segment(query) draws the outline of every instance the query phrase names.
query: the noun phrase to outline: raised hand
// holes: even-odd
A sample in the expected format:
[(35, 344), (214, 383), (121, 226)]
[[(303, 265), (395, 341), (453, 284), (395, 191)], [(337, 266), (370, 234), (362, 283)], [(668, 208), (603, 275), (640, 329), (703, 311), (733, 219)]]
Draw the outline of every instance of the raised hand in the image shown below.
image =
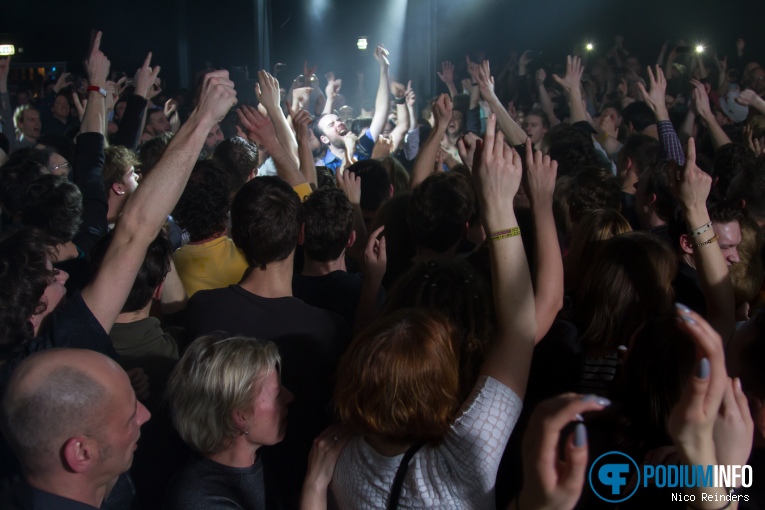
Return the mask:
[(377, 61), (381, 67), (389, 68), (390, 64), (388, 59), (389, 51), (385, 49), (383, 45), (378, 45), (374, 52), (374, 56)]
[(647, 69), (650, 86), (650, 92), (647, 92), (643, 83), (638, 81), (638, 87), (642, 94), (645, 102), (655, 114), (658, 121), (669, 120), (669, 115), (666, 106), (665, 93), (666, 95), (667, 82), (661, 67), (657, 65), (655, 76), (650, 66)]
[(481, 97), (486, 101), (494, 95), (494, 79), (491, 74), (489, 61), (485, 60), (479, 65), (477, 73), (477, 80)]
[(751, 106), (755, 108), (761, 112), (765, 112), (765, 100), (752, 90), (748, 89), (741, 92), (739, 96), (735, 99), (737, 103), (746, 106)]
[(62, 74), (58, 79), (56, 83), (53, 87), (54, 92), (57, 94), (63, 89), (67, 87), (71, 83), (69, 80), (71, 73), (67, 72)]
[(381, 135), (378, 138), (378, 139), (373, 148), (371, 159), (381, 159), (390, 156), (393, 150), (394, 146), (393, 142), (391, 138)]
[(436, 100), (433, 106), (433, 111), (436, 127), (445, 130), (451, 120), (453, 106), (450, 97), (446, 94), (441, 94)]
[(307, 142), (310, 136), (309, 131), (309, 125), (312, 121), (310, 113), (302, 109), (291, 112), (292, 120), (298, 142)]
[(361, 191), (361, 178), (353, 172), (347, 171), (343, 172), (335, 172), (336, 180), (338, 188), (344, 192), (352, 205), (360, 205)]
[(205, 75), (199, 100), (197, 110), (203, 117), (208, 119), (212, 125), (221, 122), (230, 109), (237, 104), (237, 95), (233, 81), (230, 80), (228, 71), (224, 70), (217, 70), (209, 73)]
[[(416, 95), (411, 86), (411, 80), (407, 83), (407, 88), (405, 92), (406, 104), (408, 108), (414, 108), (416, 101)], [(415, 126), (410, 126), (413, 127)]]
[(443, 61), (442, 64), (442, 71), (437, 73), (439, 79), (447, 85), (454, 84), (454, 68), (453, 64), (449, 61)]
[(369, 236), (364, 253), (364, 273), (365, 277), (369, 278), (373, 281), (380, 282), (384, 276), (386, 270), (387, 260), (386, 240), (384, 235), (382, 235), (384, 228), (383, 224)]
[[(400, 83), (393, 81), (392, 80), (390, 84), (391, 92), (395, 98), (399, 99), (405, 97), (407, 91), (407, 87)], [(411, 82), (408, 83), (411, 85)]]
[(566, 73), (563, 79), (556, 74), (553, 74), (553, 79), (568, 93), (580, 90), (580, 86), (584, 68), (580, 57), (572, 56), (568, 55)]
[(142, 66), (137, 71), (134, 78), (135, 92), (136, 95), (149, 99), (153, 98), (156, 95), (153, 90), (160, 71), (160, 66), (150, 67), (152, 55), (153, 53), (149, 52)]
[(471, 132), (468, 132), (457, 140), (457, 146), (459, 154), (463, 164), (467, 166), (470, 171), (472, 171), (472, 167), (474, 160), (476, 148), (477, 148), (480, 140), (478, 136)]
[(242, 105), (236, 112), (248, 140), (260, 145), (266, 145), (265, 141), (276, 139), (275, 129), (270, 119), (266, 116), (262, 114), (259, 110), (248, 105)]
[(686, 160), (684, 167), (677, 167), (670, 172), (670, 185), (674, 196), (685, 210), (706, 208), (706, 201), (711, 189), (712, 181), (712, 177), (700, 169), (696, 164), (696, 152), (694, 139), (690, 138), (688, 142)]
[(258, 101), (263, 105), (269, 113), (269, 115), (273, 115), (279, 107), (281, 98), (278, 80), (265, 70), (258, 71), (258, 82), (255, 86), (255, 90)]
[(466, 55), (466, 63), (468, 72), (472, 80), (472, 83), (476, 83), (478, 79), (479, 64), (471, 61), (469, 55)]
[(81, 101), (77, 92), (73, 92), (72, 96), (74, 105), (78, 115), (79, 120), (82, 121), (86, 107), (87, 107), (88, 101), (86, 98)]
[[(312, 87), (301, 87), (293, 89), (293, 95), (292, 102), (296, 107), (298, 109), (303, 109), (307, 107), (310, 97), (313, 91)], [(329, 97), (335, 97), (334, 96), (326, 96)]]
[[(351, 433), (340, 425), (332, 425), (323, 431), (314, 441), (308, 457), (308, 467), (301, 496), (301, 509), (312, 508), (326, 508), (327, 489), (332, 479), (335, 467), (340, 454), (347, 443), (353, 437)], [(322, 506), (319, 502), (323, 502)]]
[(566, 394), (544, 401), (537, 405), (531, 417), (523, 442), (523, 462), (524, 486), (518, 498), (518, 508), (537, 510), (566, 510), (573, 509), (580, 498), (584, 484), (587, 465), (587, 436), (584, 423), (577, 423), (573, 432), (564, 440), (564, 460), (559, 460), (559, 444), (563, 429), (572, 422), (579, 421), (582, 413), (602, 410), (609, 401), (598, 397), (573, 394)]
[(325, 75), (325, 77), (327, 80), (327, 85), (325, 88), (325, 94), (327, 98), (334, 98), (339, 92), (341, 88), (342, 83), (342, 79), (335, 79), (334, 74), (330, 72)]
[(526, 50), (521, 56), (518, 61), (519, 73), (521, 75), (525, 75), (528, 64), (533, 61), (531, 54), (531, 50)]
[(705, 89), (704, 84), (696, 80), (691, 80), (692, 86), (693, 84), (692, 95), (694, 106), (699, 116), (706, 120), (713, 119), (713, 114), (710, 105), (709, 96)]
[(522, 175), (522, 161), (517, 152), (506, 144), (503, 133), (496, 130), (496, 116), (492, 113), (487, 121), (485, 138), (475, 152), (472, 173), (474, 177), (484, 219), (488, 231), (497, 230), (505, 219), (514, 215), (512, 203), (521, 183)]
[(107, 90), (107, 94), (105, 103), (106, 111), (112, 111), (119, 97), (119, 95), (117, 91), (118, 87), (116, 82), (111, 81), (107, 81), (105, 88)]
[(86, 69), (90, 85), (104, 88), (109, 74), (110, 62), (100, 49), (102, 33), (98, 31), (95, 37), (91, 51), (86, 62)]
[(310, 80), (311, 77), (315, 75), (318, 65), (310, 66), (307, 60), (305, 60), (304, 63), (304, 67), (303, 76), (304, 76), (306, 80)]
[(714, 424), (713, 435), (717, 460), (721, 465), (745, 465), (751, 453), (754, 426), (747, 398), (743, 391), (740, 379), (735, 378), (726, 384), (721, 407)]
[(532, 204), (536, 206), (552, 206), (553, 196), (557, 174), (558, 163), (540, 151), (534, 151), (531, 140), (527, 138), (525, 146), (526, 152), (525, 156), (527, 169), (525, 181), (527, 191)]

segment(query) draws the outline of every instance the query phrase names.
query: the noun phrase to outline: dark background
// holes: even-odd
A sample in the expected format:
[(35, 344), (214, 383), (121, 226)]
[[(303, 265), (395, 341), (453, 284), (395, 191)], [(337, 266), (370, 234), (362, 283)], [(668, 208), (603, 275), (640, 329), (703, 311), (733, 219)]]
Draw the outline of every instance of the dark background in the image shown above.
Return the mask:
[[(588, 40), (604, 51), (612, 45), (614, 34), (624, 34), (627, 47), (645, 63), (653, 63), (663, 40), (683, 38), (690, 44), (705, 42), (711, 53), (734, 53), (736, 37), (745, 37), (749, 57), (760, 58), (765, 48), (765, 30), (761, 30), (765, 13), (765, 2), (707, 0), (685, 1), (651, 0), (632, 2), (605, 0), (537, 0), (522, 2), (503, 0), (408, 0), (434, 5), (435, 51), (431, 72), (435, 74), (436, 63), (448, 58), (458, 64), (458, 74), (467, 51), (485, 50), (497, 72), (512, 49), (541, 51), (543, 60), (563, 64), (566, 52)], [(196, 0), (72, 0), (65, 2), (5, 1), (0, 18), (0, 43), (9, 42), (25, 50), (13, 58), (16, 63), (69, 61), (69, 70), (81, 71), (92, 28), (105, 31), (102, 48), (112, 62), (112, 69), (132, 75), (150, 49), (154, 54), (153, 63), (162, 65), (162, 75), (170, 90), (182, 84), (178, 40), (185, 30), (188, 43), (188, 80), (208, 63), (217, 68), (249, 67), (250, 77), (259, 69), (254, 0), (221, 0), (217, 2)], [(319, 76), (332, 69), (352, 86), (357, 68), (373, 76), (377, 71), (371, 53), (375, 43), (390, 38), (390, 30), (403, 31), (404, 12), (383, 24), (384, 11), (399, 0), (275, 0), (270, 4), (272, 40), (271, 63), (282, 62), (289, 64), (281, 78), (285, 84), (302, 71), (304, 59), (318, 66)], [(391, 55), (394, 75), (402, 75), (409, 49)], [(359, 35), (369, 36), (370, 49), (363, 53), (354, 46)], [(317, 20), (312, 14), (317, 1), (325, 5), (323, 19)], [(416, 34), (405, 33), (404, 42), (411, 41)], [(371, 88), (376, 80), (367, 80)]]

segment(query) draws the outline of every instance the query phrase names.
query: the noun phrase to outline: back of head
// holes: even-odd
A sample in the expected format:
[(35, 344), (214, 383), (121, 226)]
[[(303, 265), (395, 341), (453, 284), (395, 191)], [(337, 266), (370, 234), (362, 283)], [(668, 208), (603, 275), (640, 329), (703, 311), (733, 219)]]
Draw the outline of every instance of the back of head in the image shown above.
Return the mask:
[(421, 441), (438, 442), (448, 430), (457, 407), (458, 382), (457, 333), (448, 319), (433, 311), (410, 308), (393, 313), (377, 321), (354, 339), (340, 361), (334, 398), (338, 417), (357, 433), (374, 435), (387, 440), (405, 443)]
[(6, 359), (23, 350), (26, 342), (34, 337), (34, 331), (30, 320), (32, 316), (45, 310), (46, 304), (42, 300), (45, 291), (55, 273), (46, 264), (53, 256), (53, 250), (56, 243), (44, 232), (36, 228), (26, 227), (0, 240), (0, 359)]
[(353, 207), (343, 191), (336, 188), (321, 188), (309, 195), (303, 204), (305, 225), (303, 246), (306, 256), (317, 262), (330, 262), (338, 259), (346, 248), (353, 229)]
[(139, 147), (138, 154), (140, 162), (140, 169), (143, 177), (147, 176), (161, 158), (174, 135), (171, 131), (152, 138), (144, 143)]
[(657, 122), (655, 115), (649, 106), (645, 103), (641, 101), (635, 101), (624, 108), (622, 112), (623, 121), (626, 125), (631, 124), (634, 131), (637, 132), (641, 132)]
[(628, 345), (630, 337), (650, 318), (662, 315), (672, 309), (674, 294), (671, 285), (677, 269), (677, 260), (670, 248), (656, 236), (642, 232), (628, 232), (614, 237), (606, 241), (597, 253), (582, 280), (576, 299), (576, 318), (582, 332), (582, 341), (593, 346), (615, 349), (619, 345)]
[(210, 160), (199, 160), (195, 165), (184, 190), (173, 212), (173, 217), (181, 228), (189, 232), (190, 242), (199, 242), (225, 232), (228, 219), (230, 202), (230, 191), (229, 182), (225, 173)]
[(75, 153), (75, 144), (73, 140), (65, 136), (51, 135), (46, 135), (39, 137), (36, 141), (38, 146), (41, 145), (49, 150), (57, 153), (69, 162), (71, 163), (74, 161)]
[[(141, 310), (150, 303), (157, 287), (164, 281), (167, 274), (171, 270), (172, 246), (166, 233), (163, 228), (158, 235), (150, 244), (127, 299), (120, 313), (135, 312)], [(103, 261), (104, 256), (114, 236), (113, 230), (100, 240), (93, 250), (92, 255), (92, 265), (96, 271)]]
[(26, 161), (13, 165), (7, 164), (0, 168), (0, 201), (6, 213), (11, 217), (20, 213), (22, 207), (24, 195), (27, 189), (43, 172), (39, 164), (31, 161)]
[(761, 287), (765, 274), (763, 270), (763, 254), (762, 250), (765, 243), (765, 237), (761, 229), (754, 220), (742, 214), (739, 220), (741, 235), (741, 243), (736, 247), (741, 262), (733, 263), (729, 268), (730, 276), (734, 291), (737, 307), (745, 303), (751, 303), (756, 299)]
[(545, 137), (545, 145), (549, 147), (549, 157), (558, 162), (558, 177), (573, 175), (583, 168), (597, 165), (598, 161), (594, 146), (590, 137), (578, 129), (561, 125), (551, 128)]
[(390, 198), (390, 192), (391, 182), (390, 177), (386, 169), (380, 161), (370, 159), (357, 162), (350, 166), (346, 171), (354, 172), (361, 180), (361, 194), (360, 205), (363, 211), (376, 212), (381, 204)]
[(439, 173), (428, 177), (413, 190), (407, 217), (411, 235), (416, 245), (442, 253), (455, 245), (465, 236), (467, 224), (475, 212), (475, 195), (470, 182), (460, 173)]
[(133, 151), (123, 146), (110, 146), (105, 149), (105, 160), (103, 170), (103, 177), (104, 187), (107, 192), (115, 184), (123, 183), (125, 175), (129, 172), (130, 168), (139, 166), (139, 160)]
[(649, 166), (655, 163), (659, 158), (659, 142), (654, 138), (643, 134), (637, 133), (629, 136), (625, 141), (618, 158), (629, 158), (636, 169), (636, 173), (638, 176)]
[(621, 207), (620, 188), (617, 179), (608, 171), (597, 166), (591, 166), (582, 169), (572, 177), (573, 181), (569, 190), (568, 199), (571, 220), (576, 224), (586, 213), (599, 209), (613, 209), (619, 211)]
[(613, 209), (598, 209), (589, 212), (582, 217), (575, 227), (571, 237), (571, 242), (568, 254), (565, 260), (565, 274), (566, 288), (574, 290), (578, 289), (581, 278), (598, 251), (607, 240), (624, 233), (632, 230), (628, 221), (617, 211)]
[(765, 161), (758, 159), (753, 166), (746, 165), (737, 172), (728, 188), (726, 196), (727, 201), (744, 208), (752, 219), (761, 224), (765, 223)]
[(49, 174), (38, 177), (26, 190), (21, 211), (22, 223), (26, 226), (38, 227), (46, 232), (59, 243), (65, 243), (71, 241), (77, 233), (82, 221), (81, 216), (83, 208), (81, 192), (77, 186), (64, 177)]
[(179, 361), (169, 379), (167, 390), (174, 425), (183, 440), (198, 452), (208, 454), (219, 452), (227, 447), (230, 441), (243, 433), (234, 422), (233, 411), (237, 409), (251, 410), (253, 388), (257, 389), (274, 370), (279, 370), (280, 358), (275, 343), (259, 341), (253, 338), (232, 337), (221, 333), (200, 337), (192, 343)]
[(716, 195), (721, 198), (725, 197), (732, 182), (736, 175), (742, 172), (751, 173), (758, 170), (762, 171), (761, 163), (755, 155), (749, 148), (742, 144), (731, 143), (722, 146), (717, 149), (714, 154), (713, 167), (713, 176), (716, 180), (714, 191)]
[(241, 188), (234, 199), (231, 210), (231, 235), (236, 245), (244, 254), (249, 266), (264, 269), (267, 264), (284, 260), (294, 251), (297, 245), (303, 220), (303, 212), (299, 197), (295, 191), (284, 181), (277, 177), (266, 176), (252, 179)]
[(90, 373), (90, 368), (85, 369), (73, 360), (74, 356), (80, 357), (83, 363), (110, 363), (107, 358), (97, 353), (88, 351), (57, 350), (43, 352), (26, 359), (15, 370), (8, 384), (2, 404), (2, 432), (21, 462), (25, 475), (45, 475), (59, 468), (63, 471), (61, 450), (69, 438), (83, 435), (97, 438), (105, 433), (100, 426), (102, 406), (109, 400), (109, 390)]
[(258, 150), (256, 145), (238, 136), (223, 140), (217, 145), (213, 151), (212, 158), (216, 165), (226, 172), (228, 177), (232, 193), (236, 193), (239, 189), (248, 179), (254, 170), (258, 169)]
[(409, 184), (410, 178), (408, 173), (404, 167), (399, 161), (399, 160), (391, 156), (380, 159), (381, 162), (388, 172), (393, 187), (394, 195), (402, 193), (408, 192), (410, 188)]
[(646, 173), (645, 176), (646, 182), (645, 193), (648, 195), (655, 195), (655, 199), (653, 203), (653, 207), (658, 217), (665, 222), (670, 222), (674, 215), (677, 207), (677, 202), (673, 196), (670, 184), (670, 178), (673, 167), (677, 165), (672, 161), (659, 161), (645, 169)]

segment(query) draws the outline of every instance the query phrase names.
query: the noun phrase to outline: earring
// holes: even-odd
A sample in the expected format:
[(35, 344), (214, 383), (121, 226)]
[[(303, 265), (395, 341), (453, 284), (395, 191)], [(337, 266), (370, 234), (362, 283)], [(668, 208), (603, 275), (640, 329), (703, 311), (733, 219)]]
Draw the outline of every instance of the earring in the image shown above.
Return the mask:
[(249, 429), (246, 429), (244, 432), (245, 437), (246, 436), (249, 435)]

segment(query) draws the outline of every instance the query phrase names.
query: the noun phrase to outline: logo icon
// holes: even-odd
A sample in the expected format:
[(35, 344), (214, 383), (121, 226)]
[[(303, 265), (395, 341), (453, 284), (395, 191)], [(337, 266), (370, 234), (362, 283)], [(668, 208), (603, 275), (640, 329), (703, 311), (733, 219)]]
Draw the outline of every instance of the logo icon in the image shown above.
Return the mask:
[(609, 503), (620, 503), (633, 496), (640, 484), (640, 472), (637, 464), (630, 456), (618, 451), (611, 451), (602, 455), (595, 460), (590, 468), (588, 478), (591, 489), (601, 499)]

